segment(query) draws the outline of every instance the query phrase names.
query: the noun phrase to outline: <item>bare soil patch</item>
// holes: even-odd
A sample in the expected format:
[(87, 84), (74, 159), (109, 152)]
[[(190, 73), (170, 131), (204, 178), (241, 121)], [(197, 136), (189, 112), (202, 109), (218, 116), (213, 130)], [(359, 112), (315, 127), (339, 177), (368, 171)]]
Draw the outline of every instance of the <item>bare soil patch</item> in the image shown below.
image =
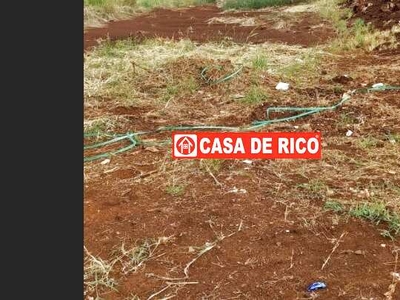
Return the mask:
[[(311, 12), (291, 13), (292, 20), (287, 20), (279, 26), (276, 26), (278, 21), (270, 18), (271, 12), (224, 12), (213, 6), (205, 6), (182, 9), (157, 9), (147, 14), (142, 15), (129, 20), (110, 22), (106, 27), (88, 29), (84, 35), (84, 49), (88, 49), (96, 45), (98, 39), (105, 39), (116, 40), (130, 37), (140, 39), (158, 37), (176, 39), (188, 38), (198, 42), (218, 41), (222, 40), (245, 43), (262, 43), (267, 41), (308, 46), (323, 43), (334, 36), (334, 30), (316, 14)], [(246, 23), (246, 19), (251, 21)]]

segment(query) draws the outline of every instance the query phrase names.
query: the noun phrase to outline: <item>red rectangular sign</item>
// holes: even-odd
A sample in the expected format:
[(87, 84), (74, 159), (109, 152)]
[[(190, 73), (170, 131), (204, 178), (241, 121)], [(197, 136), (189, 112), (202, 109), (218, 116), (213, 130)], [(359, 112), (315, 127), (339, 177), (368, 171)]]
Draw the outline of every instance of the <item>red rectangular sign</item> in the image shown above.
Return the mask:
[(321, 132), (227, 132), (223, 133), (219, 132), (176, 132), (172, 136), (173, 142), (172, 156), (176, 159), (281, 159), (321, 159)]

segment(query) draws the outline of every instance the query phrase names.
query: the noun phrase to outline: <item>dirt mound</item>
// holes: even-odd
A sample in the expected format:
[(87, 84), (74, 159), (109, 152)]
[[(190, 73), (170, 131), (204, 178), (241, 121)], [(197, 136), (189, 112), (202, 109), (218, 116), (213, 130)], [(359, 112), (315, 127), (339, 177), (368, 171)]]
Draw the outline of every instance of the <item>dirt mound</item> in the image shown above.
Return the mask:
[(165, 38), (180, 39), (187, 38), (197, 42), (220, 41), (224, 40), (238, 42), (262, 43), (268, 41), (285, 43), (291, 45), (295, 44), (306, 46), (322, 43), (334, 36), (334, 30), (325, 22), (315, 14), (307, 12), (293, 14), (292, 18), (286, 21), (279, 15), (275, 16), (270, 12), (233, 12), (225, 13), (220, 9), (214, 6), (204, 6), (178, 10), (158, 9), (130, 20), (111, 22), (104, 28), (93, 28), (86, 31), (84, 37), (84, 50), (89, 49), (97, 45), (99, 39), (108, 39), (115, 40), (133, 37), (139, 39), (160, 37)]
[(381, 29), (389, 29), (396, 25), (400, 25), (400, 0), (347, 0), (347, 6), (353, 9), (354, 14), (353, 18), (362, 18), (365, 22), (370, 23), (375, 27)]

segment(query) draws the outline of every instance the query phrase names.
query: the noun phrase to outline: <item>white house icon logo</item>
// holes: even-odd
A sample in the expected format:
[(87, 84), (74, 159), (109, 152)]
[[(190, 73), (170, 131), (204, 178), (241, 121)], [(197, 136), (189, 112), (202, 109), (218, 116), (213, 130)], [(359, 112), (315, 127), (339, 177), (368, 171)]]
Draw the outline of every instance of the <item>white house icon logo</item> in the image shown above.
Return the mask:
[(173, 156), (176, 157), (196, 157), (197, 155), (197, 136), (194, 134), (177, 134), (173, 136), (174, 147), (174, 151)]

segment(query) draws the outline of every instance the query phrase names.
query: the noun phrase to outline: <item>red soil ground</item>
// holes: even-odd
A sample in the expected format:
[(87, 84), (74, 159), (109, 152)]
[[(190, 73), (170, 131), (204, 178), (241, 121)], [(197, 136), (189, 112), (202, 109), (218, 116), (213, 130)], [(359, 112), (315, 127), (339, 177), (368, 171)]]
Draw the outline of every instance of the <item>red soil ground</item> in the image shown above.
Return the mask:
[[(220, 233), (226, 237), (191, 265), (187, 281), (196, 283), (176, 289), (174, 285), (153, 299), (160, 299), (175, 292), (175, 299), (302, 299), (347, 300), (354, 299), (385, 300), (395, 263), (394, 251), (399, 251), (399, 243), (381, 236), (379, 230), (385, 228), (384, 224), (379, 225), (321, 210), (324, 198), (320, 194), (297, 189), (295, 193), (284, 193), (295, 186), (306, 183), (325, 169), (314, 163), (315, 174), (308, 174), (308, 178), (292, 172), (290, 166), (280, 169), (277, 161), (255, 161), (249, 166), (240, 161), (224, 161), (216, 176), (225, 186), (219, 186), (209, 174), (198, 167), (187, 167), (193, 174), (173, 174), (173, 168), (180, 167), (168, 161), (170, 156), (167, 148), (152, 150), (141, 148), (113, 157), (110, 164), (102, 165), (98, 161), (86, 164), (84, 198), (84, 227), (85, 245), (91, 253), (104, 259), (110, 259), (114, 250), (123, 242), (132, 245), (148, 238), (171, 236), (171, 241), (158, 247), (153, 256), (137, 272), (122, 276), (118, 272), (111, 274), (119, 280), (118, 292), (109, 292), (101, 296), (108, 300), (124, 300), (134, 294), (144, 300), (164, 288), (169, 281), (159, 277), (184, 278), (183, 268), (197, 255), (189, 251), (190, 247), (200, 247), (215, 240)], [(205, 7), (171, 11), (160, 9), (132, 20), (110, 23), (107, 27), (89, 30), (85, 35), (85, 50), (97, 45), (96, 39), (110, 36), (111, 40), (129, 37), (147, 37), (190, 38), (197, 41), (219, 40), (228, 37), (240, 42), (255, 42), (273, 41), (307, 46), (323, 42), (334, 34), (328, 25), (312, 29), (313, 25), (324, 23), (316, 17), (310, 18), (305, 14), (297, 21), (295, 28), (284, 30), (270, 29), (268, 21), (264, 27), (246, 27), (216, 24), (207, 26), (206, 20), (221, 14), (217, 8)], [(382, 81), (391, 84), (400, 84), (398, 76), (385, 70), (385, 63), (400, 63), (400, 56), (388, 52), (384, 58), (371, 55), (352, 57), (343, 56), (335, 63), (344, 75), (360, 66), (383, 65), (379, 71), (365, 72), (359, 80), (342, 83), (346, 89)], [(106, 99), (98, 107), (85, 110), (85, 116), (104, 114), (120, 115), (129, 119), (129, 124), (117, 130), (124, 132), (133, 129), (154, 129), (160, 125), (175, 124), (183, 121), (166, 115), (163, 119), (151, 118), (152, 107), (110, 107)], [(187, 102), (187, 108), (179, 117), (202, 122), (204, 117), (237, 104), (225, 103), (222, 108), (219, 103), (225, 95), (222, 87), (220, 100), (211, 99), (206, 103), (200, 99), (187, 97), (178, 100)], [(336, 124), (342, 111), (338, 110), (306, 119), (297, 124), (325, 132), (327, 140), (343, 136), (345, 131)], [(363, 133), (367, 135), (385, 129), (380, 121), (373, 117), (375, 106), (360, 96), (356, 105), (345, 109), (356, 115), (370, 116)], [(300, 96), (327, 97), (335, 102), (339, 95), (327, 90), (310, 88), (309, 90), (290, 90), (286, 100), (292, 101)], [(234, 116), (216, 121), (226, 125), (242, 125), (264, 117), (265, 107), (261, 106), (240, 119)], [(185, 176), (185, 191), (178, 196), (166, 192), (165, 184), (172, 176)], [(366, 154), (354, 151), (348, 145), (329, 143), (324, 151), (339, 151), (361, 160)], [(400, 107), (398, 91), (378, 96), (378, 100), (396, 109)], [(316, 280), (327, 282), (328, 288), (313, 295), (306, 292), (307, 285)], [(323, 270), (322, 265), (333, 249), (335, 242), (344, 232), (343, 240)], [(400, 133), (397, 121), (385, 119), (385, 126)], [(358, 172), (358, 165), (346, 164), (341, 172)], [(246, 189), (246, 194), (229, 192), (228, 185)], [(339, 189), (344, 183), (333, 177), (329, 186)], [(181, 62), (171, 72), (188, 74)], [(202, 92), (219, 95), (215, 88), (201, 86)], [(246, 84), (238, 79), (226, 85), (236, 88)], [(295, 105), (288, 102), (270, 103), (264, 105)], [(398, 287), (392, 299), (400, 299), (400, 288)], [(154, 136), (160, 139), (168, 137), (169, 133)], [(332, 168), (329, 161), (324, 160), (320, 163)], [(195, 71), (199, 67), (189, 65), (189, 69)], [(328, 83), (321, 79), (321, 85)], [(399, 181), (391, 179), (398, 186)], [(183, 164), (182, 171), (187, 170)]]
[[(148, 14), (142, 15), (130, 20), (112, 22), (103, 28), (94, 28), (87, 31), (84, 36), (84, 49), (88, 49), (98, 44), (96, 40), (109, 38), (112, 40), (122, 39), (131, 37), (140, 39), (157, 37), (179, 39), (186, 38), (200, 42), (228, 40), (236, 42), (263, 43), (267, 41), (308, 46), (324, 42), (328, 39), (334, 36), (334, 31), (327, 23), (314, 14), (308, 13), (297, 13), (298, 20), (292, 20), (289, 27), (281, 29), (276, 29), (272, 28), (275, 22), (263, 17), (268, 16), (269, 12), (243, 12), (223, 13), (219, 8), (212, 6), (177, 9), (178, 10), (157, 9)], [(221, 17), (256, 17), (260, 23), (255, 26), (242, 26), (239, 24), (209, 24), (208, 21), (212, 18)]]
[(353, 18), (362, 18), (365, 22), (370, 23), (375, 27), (381, 29), (389, 29), (395, 25), (400, 25), (400, 0), (351, 0), (347, 2), (347, 5), (353, 9), (354, 14)]

